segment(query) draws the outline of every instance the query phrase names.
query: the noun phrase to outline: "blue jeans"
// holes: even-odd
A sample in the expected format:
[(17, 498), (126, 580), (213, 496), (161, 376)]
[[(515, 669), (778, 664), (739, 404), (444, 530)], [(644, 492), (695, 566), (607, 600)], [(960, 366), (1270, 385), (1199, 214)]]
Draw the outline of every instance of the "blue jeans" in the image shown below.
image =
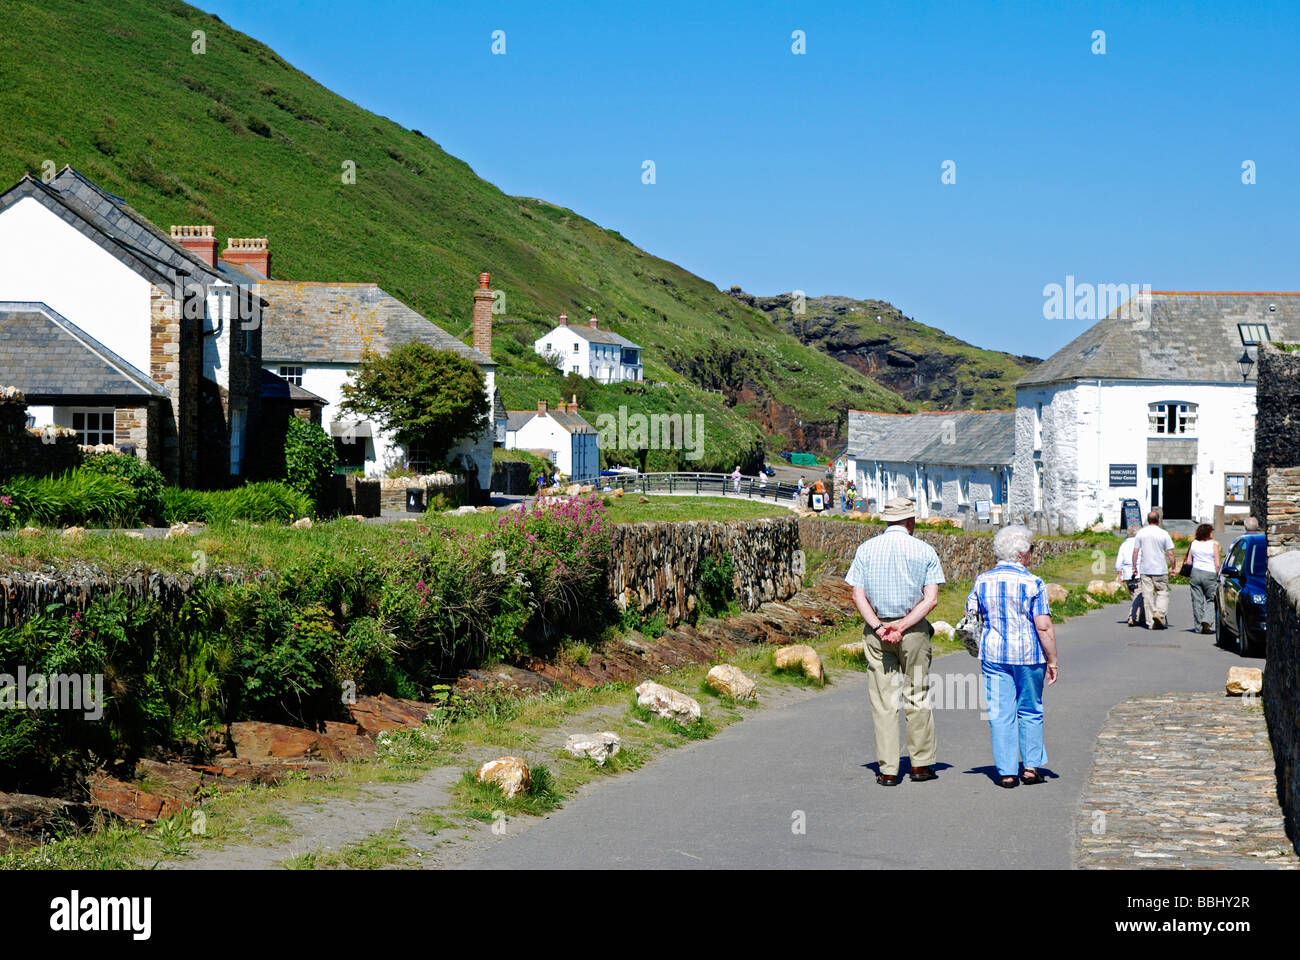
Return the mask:
[(1043, 740), (1042, 692), (1045, 680), (1046, 665), (1012, 665), (982, 661), (982, 665), (994, 760), (999, 776), (1019, 776), (1021, 762), (1028, 768), (1036, 768), (1048, 762)]

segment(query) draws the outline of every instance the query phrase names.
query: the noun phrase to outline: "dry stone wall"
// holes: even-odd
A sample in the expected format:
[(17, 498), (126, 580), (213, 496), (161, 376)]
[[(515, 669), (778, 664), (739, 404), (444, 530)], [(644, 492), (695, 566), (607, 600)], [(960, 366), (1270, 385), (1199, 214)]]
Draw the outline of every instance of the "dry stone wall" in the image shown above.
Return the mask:
[(1267, 649), (1264, 670), (1263, 703), (1274, 757), (1278, 800), (1283, 811), (1286, 832), (1296, 851), (1300, 855), (1300, 550), (1269, 557), (1267, 599)]
[(59, 474), (76, 466), (82, 461), (75, 434), (65, 430), (51, 431), (44, 437), (32, 433), (26, 426), (26, 399), (20, 390), (0, 385), (0, 480), (22, 475), (41, 476)]
[(662, 612), (670, 626), (687, 619), (695, 609), (700, 583), (700, 567), (705, 557), (732, 558), (735, 594), (739, 605), (744, 611), (755, 611), (763, 602), (790, 599), (803, 585), (799, 527), (795, 517), (722, 522), (641, 523), (616, 527), (608, 579), (610, 594), (621, 609), (636, 608), (646, 617)]
[[(996, 561), (992, 545), (992, 537), (966, 534), (943, 534), (927, 531), (916, 531), (916, 537), (936, 548), (947, 581), (970, 580), (995, 565)], [(851, 560), (860, 543), (884, 531), (885, 527), (854, 522), (805, 517), (799, 519), (799, 533), (803, 549), (819, 551), (837, 559)], [(1088, 547), (1089, 543), (1083, 540), (1036, 540), (1035, 560)], [(1113, 575), (1107, 563), (1106, 579)]]

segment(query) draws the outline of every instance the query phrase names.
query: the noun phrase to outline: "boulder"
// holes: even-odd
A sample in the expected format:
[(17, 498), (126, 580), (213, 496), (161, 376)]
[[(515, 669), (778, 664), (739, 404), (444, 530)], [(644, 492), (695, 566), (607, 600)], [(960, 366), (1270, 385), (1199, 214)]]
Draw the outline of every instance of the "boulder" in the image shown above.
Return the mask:
[(426, 717), (436, 708), (434, 704), (392, 697), (385, 694), (374, 696), (361, 696), (346, 708), (361, 733), (374, 739), (383, 730), (417, 728), (422, 726)]
[[(453, 515), (469, 515), (478, 513), (477, 508), (471, 505), (466, 505), (448, 511), (446, 511)], [(415, 522), (413, 518), (411, 522)]]
[(36, 836), (48, 832), (53, 833), (68, 820), (84, 823), (86, 810), (83, 804), (48, 797), (26, 794), (0, 792), (0, 835), (7, 833), (18, 833), (30, 836)]
[(579, 493), (584, 495), (594, 493), (595, 489), (594, 485), (588, 484), (584, 484), (579, 488)]
[(367, 519), (364, 515), (356, 514), (346, 515), (343, 519), (359, 522), (363, 522)]
[(568, 485), (565, 489), (566, 494), (571, 497), (580, 495), (581, 491), (581, 485), (574, 483)]
[(854, 658), (865, 659), (865, 646), (863, 642), (859, 641), (840, 645), (836, 648), (838, 653)]
[(230, 726), (230, 737), (235, 749), (236, 758), (253, 762), (294, 758), (328, 760), (343, 760), (342, 750), (330, 739), (312, 730), (262, 721), (233, 722)]
[(1261, 668), (1247, 667), (1234, 666), (1229, 668), (1226, 679), (1226, 691), (1229, 696), (1252, 696), (1257, 695), (1262, 691), (1263, 679)]
[(237, 759), (223, 759), (209, 765), (192, 765), (193, 770), (217, 779), (218, 789), (225, 789), (222, 782), (235, 784), (252, 783), (268, 785), (276, 785), (294, 776), (306, 776), (312, 778), (325, 778), (333, 776), (337, 768), (323, 761), (295, 760), (251, 762)]
[(1052, 583), (1046, 585), (1047, 596), (1049, 603), (1056, 603), (1063, 602), (1068, 596), (1068, 592), (1067, 588), (1059, 584)]
[(335, 721), (324, 721), (323, 737), (329, 740), (338, 750), (343, 759), (350, 760), (368, 758), (374, 756), (377, 750), (375, 741), (363, 733), (362, 729), (358, 724)]
[(77, 526), (66, 527), (62, 532), (62, 537), (70, 539), (80, 539), (84, 537), (85, 533), (85, 528)]
[(616, 498), (622, 498), (625, 494), (625, 490), (621, 487), (614, 490), (613, 495)]
[(164, 539), (169, 539), (189, 535), (190, 529), (188, 524), (182, 522), (171, 525)]
[(635, 688), (638, 705), (664, 719), (686, 726), (699, 722), (702, 712), (698, 702), (685, 694), (651, 681), (646, 681)]
[(173, 796), (163, 796), (142, 790), (134, 785), (101, 773), (93, 776), (88, 781), (91, 805), (133, 823), (151, 823), (172, 815), (191, 805), (191, 803)]
[(774, 664), (778, 670), (786, 670), (800, 668), (806, 677), (815, 681), (820, 685), (825, 684), (825, 674), (819, 654), (810, 646), (802, 644), (783, 646), (774, 652)]
[(477, 513), (494, 513), (498, 509), (493, 505), (484, 505), (476, 508)]
[(20, 532), (20, 536), (31, 538), (40, 537), (44, 535), (44, 531), (39, 528), (29, 526), (25, 526)]
[(738, 668), (729, 664), (718, 664), (710, 669), (705, 678), (706, 685), (716, 692), (740, 700), (756, 700), (756, 683)]
[(646, 503), (650, 502), (648, 497), (644, 496), (638, 496), (638, 503)]
[(308, 517), (304, 517), (296, 520), (290, 526), (295, 529), (310, 529), (313, 525), (313, 521)]
[(1107, 581), (1099, 579), (1094, 579), (1087, 584), (1086, 591), (1089, 595), (1100, 597), (1113, 598), (1119, 591), (1127, 589), (1121, 584), (1114, 581)]
[(513, 798), (528, 791), (531, 785), (531, 777), (529, 769), (525, 761), (518, 757), (508, 756), (484, 763), (475, 774), (478, 782), (495, 784), (506, 798)]
[(955, 634), (955, 629), (952, 624), (941, 620), (931, 624), (935, 636), (946, 636), (951, 639)]
[(1107, 532), (1111, 529), (1109, 525), (1103, 522), (1097, 523), (1088, 528), (1091, 532), (1100, 533)]
[(576, 758), (588, 757), (602, 767), (606, 760), (618, 753), (621, 748), (621, 738), (611, 731), (592, 734), (575, 734), (568, 737), (564, 749), (570, 755)]

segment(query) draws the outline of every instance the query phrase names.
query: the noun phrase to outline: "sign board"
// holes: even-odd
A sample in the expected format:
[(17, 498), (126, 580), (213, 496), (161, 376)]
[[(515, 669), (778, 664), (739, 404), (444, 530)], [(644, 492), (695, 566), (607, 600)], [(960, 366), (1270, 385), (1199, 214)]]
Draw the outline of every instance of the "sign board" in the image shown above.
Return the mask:
[(1136, 487), (1138, 483), (1137, 464), (1109, 464), (1109, 486), (1114, 487), (1125, 487), (1129, 486)]
[(987, 500), (977, 500), (974, 504), (977, 517), (979, 521), (986, 522), (990, 519), (991, 501)]
[(1136, 524), (1140, 527), (1142, 523), (1141, 510), (1140, 505), (1137, 500), (1126, 498), (1121, 501), (1121, 521), (1123, 529), (1127, 530), (1129, 526)]

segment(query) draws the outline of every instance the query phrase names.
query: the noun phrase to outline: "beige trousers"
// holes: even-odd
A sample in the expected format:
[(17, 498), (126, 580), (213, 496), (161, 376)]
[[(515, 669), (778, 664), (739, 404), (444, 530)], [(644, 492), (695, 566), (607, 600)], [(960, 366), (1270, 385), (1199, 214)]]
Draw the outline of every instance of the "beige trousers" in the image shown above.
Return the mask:
[(1164, 623), (1167, 619), (1167, 614), (1169, 603), (1169, 584), (1167, 575), (1161, 576), (1142, 575), (1140, 579), (1144, 605), (1149, 625), (1155, 617)]
[(928, 621), (923, 620), (905, 633), (899, 644), (885, 644), (876, 636), (864, 629), (864, 643), (869, 675), (869, 691), (879, 771), (883, 775), (898, 775), (900, 763), (900, 739), (898, 713), (900, 705), (905, 707), (908, 750), (912, 767), (932, 766), (937, 758), (937, 743), (932, 708), (928, 701), (930, 668), (932, 656), (930, 642), (933, 631)]

